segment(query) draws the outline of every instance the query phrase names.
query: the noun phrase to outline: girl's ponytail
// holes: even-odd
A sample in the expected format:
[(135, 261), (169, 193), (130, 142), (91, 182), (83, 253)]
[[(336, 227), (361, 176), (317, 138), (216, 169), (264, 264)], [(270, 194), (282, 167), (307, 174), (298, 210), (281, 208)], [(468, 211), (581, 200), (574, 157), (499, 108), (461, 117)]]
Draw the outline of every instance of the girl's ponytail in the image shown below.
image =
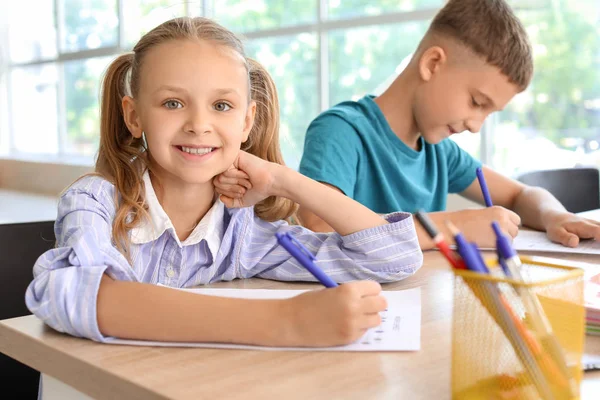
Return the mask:
[(113, 183), (116, 188), (117, 197), (116, 201), (118, 205), (113, 224), (113, 239), (118, 249), (129, 259), (129, 242), (128, 231), (139, 223), (141, 217), (147, 215), (144, 206), (144, 188), (142, 175), (146, 167), (143, 144), (143, 140), (132, 136), (125, 123), (122, 106), (122, 100), (125, 95), (131, 95), (129, 85), (129, 76), (133, 67), (134, 59), (134, 53), (126, 53), (116, 58), (110, 65), (105, 73), (102, 85), (101, 100), (100, 143), (95, 171)]
[[(247, 141), (243, 144), (241, 149), (265, 160), (285, 165), (279, 146), (279, 105), (276, 87), (271, 77), (261, 64), (251, 58), (247, 59), (250, 78), (251, 92), (251, 98), (256, 102), (257, 106), (254, 124)], [(255, 212), (261, 218), (268, 221), (274, 221), (284, 219), (290, 221), (290, 217), (294, 216), (297, 209), (297, 204), (288, 199), (272, 196), (255, 205)]]

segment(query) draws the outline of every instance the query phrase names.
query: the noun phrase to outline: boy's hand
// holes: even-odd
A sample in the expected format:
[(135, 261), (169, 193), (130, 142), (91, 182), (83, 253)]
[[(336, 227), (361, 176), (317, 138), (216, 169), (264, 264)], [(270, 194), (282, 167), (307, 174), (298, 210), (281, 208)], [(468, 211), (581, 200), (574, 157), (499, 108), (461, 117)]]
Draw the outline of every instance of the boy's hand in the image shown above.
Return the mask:
[(272, 170), (277, 164), (271, 163), (241, 150), (233, 165), (226, 171), (220, 174), (213, 179), (216, 192), (221, 195), (220, 198), (228, 208), (250, 207), (254, 205), (273, 194), (273, 185), (274, 179)]
[(491, 225), (493, 221), (498, 222), (502, 231), (509, 235), (513, 238), (517, 236), (521, 219), (516, 213), (500, 206), (494, 206), (481, 209), (471, 209), (458, 211), (451, 213), (451, 221), (465, 236), (467, 240), (475, 242), (480, 248), (494, 248), (496, 243), (496, 237)]
[(568, 247), (577, 247), (579, 243), (580, 239), (594, 239), (600, 242), (600, 222), (583, 218), (571, 213), (565, 212), (552, 212), (544, 217), (544, 223), (547, 235), (550, 240), (561, 244)]
[(359, 339), (369, 329), (381, 325), (381, 318), (379, 314), (387, 308), (387, 301), (381, 294), (381, 285), (374, 281), (355, 281), (332, 288), (307, 292), (287, 300), (287, 310), (284, 317), (290, 325), (286, 342), (293, 346), (310, 346), (321, 347), (343, 345), (351, 343)]

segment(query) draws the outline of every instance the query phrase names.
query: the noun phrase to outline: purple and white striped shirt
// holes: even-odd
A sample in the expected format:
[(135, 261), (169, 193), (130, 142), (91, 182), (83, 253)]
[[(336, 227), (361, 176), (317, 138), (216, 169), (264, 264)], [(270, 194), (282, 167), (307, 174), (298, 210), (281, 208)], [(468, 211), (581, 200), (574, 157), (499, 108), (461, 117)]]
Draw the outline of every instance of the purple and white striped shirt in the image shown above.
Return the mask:
[(257, 217), (252, 208), (226, 209), (221, 201), (217, 201), (185, 241), (180, 242), (168, 217), (160, 205), (146, 172), (144, 177), (147, 201), (151, 220), (130, 231), (132, 266), (114, 246), (111, 235), (116, 208), (114, 185), (99, 176), (86, 177), (76, 182), (60, 198), (55, 229), (57, 247), (46, 252), (36, 262), (33, 270), (34, 279), (26, 291), (26, 304), (30, 311), (56, 330), (99, 341), (106, 339), (99, 330), (97, 322), (96, 301), (101, 277), (105, 273), (114, 279), (159, 284), (180, 288), (239, 278), (256, 277), (284, 281), (315, 281), (314, 277), (294, 260), (286, 250), (278, 245), (275, 233), (289, 231), (316, 255), (318, 265), (336, 281), (343, 282), (361, 279), (368, 279), (383, 282), (397, 281), (409, 276), (419, 269), (423, 260), (412, 217), (407, 213), (395, 213), (385, 216), (389, 224), (342, 236), (336, 233), (315, 233), (300, 226), (291, 226), (282, 221), (267, 222)]

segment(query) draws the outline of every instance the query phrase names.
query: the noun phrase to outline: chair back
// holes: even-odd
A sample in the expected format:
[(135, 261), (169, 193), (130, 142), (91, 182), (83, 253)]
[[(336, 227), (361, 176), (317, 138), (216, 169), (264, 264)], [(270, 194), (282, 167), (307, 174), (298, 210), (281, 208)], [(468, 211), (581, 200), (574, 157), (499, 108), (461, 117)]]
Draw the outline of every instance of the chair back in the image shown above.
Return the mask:
[[(25, 304), (25, 292), (33, 277), (33, 267), (38, 257), (46, 251), (54, 247), (55, 243), (54, 228), (54, 221), (5, 224), (0, 224), (0, 320), (22, 316), (31, 314)], [(0, 353), (0, 387), (7, 393), (12, 393), (12, 398), (25, 399), (38, 399), (39, 372), (5, 355)]]
[(517, 178), (519, 181), (528, 185), (541, 187), (547, 190), (557, 198), (569, 212), (576, 213), (600, 208), (600, 174), (597, 168), (575, 168), (544, 170), (528, 172), (523, 174)]

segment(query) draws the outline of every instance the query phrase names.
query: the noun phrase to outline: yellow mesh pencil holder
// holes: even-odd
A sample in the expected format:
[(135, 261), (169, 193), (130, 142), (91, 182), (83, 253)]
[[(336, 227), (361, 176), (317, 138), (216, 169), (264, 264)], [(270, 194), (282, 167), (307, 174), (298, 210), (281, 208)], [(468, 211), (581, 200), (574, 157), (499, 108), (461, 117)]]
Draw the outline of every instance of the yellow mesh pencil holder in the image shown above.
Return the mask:
[[(490, 274), (455, 269), (452, 336), (452, 399), (578, 399), (582, 375), (581, 360), (584, 346), (585, 328), (584, 290), (583, 270), (567, 265), (563, 260), (521, 257), (521, 273), (527, 284), (503, 277), (496, 261), (489, 261)], [(536, 313), (541, 308), (544, 313)]]

